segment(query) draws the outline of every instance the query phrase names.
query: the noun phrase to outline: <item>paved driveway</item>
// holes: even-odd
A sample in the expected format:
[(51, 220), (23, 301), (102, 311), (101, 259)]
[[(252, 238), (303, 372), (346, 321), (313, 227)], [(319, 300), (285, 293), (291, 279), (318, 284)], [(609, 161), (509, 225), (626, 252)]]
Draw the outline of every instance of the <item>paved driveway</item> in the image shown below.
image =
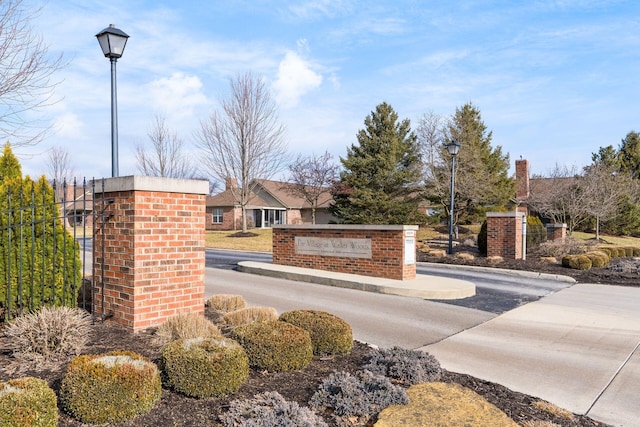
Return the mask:
[(579, 284), (513, 310), (477, 326), (436, 343), (421, 348), (436, 356), (446, 369), (467, 374), (504, 385), (514, 390), (542, 398), (577, 413), (586, 414), (595, 419), (617, 426), (640, 426), (640, 288)]

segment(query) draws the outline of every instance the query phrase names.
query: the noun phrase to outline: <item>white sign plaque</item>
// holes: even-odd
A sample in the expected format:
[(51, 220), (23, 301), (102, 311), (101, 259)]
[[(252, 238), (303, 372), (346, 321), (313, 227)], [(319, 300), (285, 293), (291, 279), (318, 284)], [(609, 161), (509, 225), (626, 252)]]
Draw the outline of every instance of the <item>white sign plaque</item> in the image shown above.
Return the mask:
[(416, 263), (416, 255), (415, 242), (415, 238), (411, 237), (407, 237), (409, 238), (405, 238), (405, 246), (404, 250), (405, 260), (405, 265), (411, 265)]
[(295, 254), (315, 255), (345, 257), (358, 258), (372, 258), (371, 239), (332, 238), (321, 238), (313, 237), (295, 236)]

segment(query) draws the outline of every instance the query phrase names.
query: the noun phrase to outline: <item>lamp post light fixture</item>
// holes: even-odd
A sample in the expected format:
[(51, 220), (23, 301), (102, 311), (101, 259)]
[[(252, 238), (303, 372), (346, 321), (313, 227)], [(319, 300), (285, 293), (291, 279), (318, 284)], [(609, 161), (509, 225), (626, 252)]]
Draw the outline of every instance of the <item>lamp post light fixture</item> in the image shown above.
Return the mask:
[(111, 67), (111, 134), (112, 156), (112, 177), (116, 177), (119, 175), (118, 160), (118, 137), (117, 114), (117, 100), (116, 77), (116, 65), (117, 59), (121, 57), (124, 51), (129, 36), (121, 30), (111, 24), (96, 35), (104, 56), (110, 59)]
[(449, 232), (448, 253), (453, 255), (453, 234), (454, 226), (453, 228), (454, 220), (454, 194), (455, 172), (455, 160), (461, 146), (461, 144), (455, 140), (451, 140), (450, 142), (446, 144), (446, 148), (452, 158), (451, 165), (450, 195), (450, 211), (449, 228)]

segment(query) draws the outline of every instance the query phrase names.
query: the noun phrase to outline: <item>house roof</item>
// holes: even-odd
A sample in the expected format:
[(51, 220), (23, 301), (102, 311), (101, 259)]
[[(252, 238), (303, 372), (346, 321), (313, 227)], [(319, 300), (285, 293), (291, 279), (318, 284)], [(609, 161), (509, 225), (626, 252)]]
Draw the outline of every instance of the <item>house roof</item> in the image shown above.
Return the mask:
[[(269, 196), (277, 201), (281, 206), (276, 207), (284, 207), (290, 209), (298, 209), (309, 208), (312, 206), (304, 198), (295, 193), (295, 185), (287, 182), (267, 180), (257, 180), (256, 185), (249, 203), (250, 206), (270, 207), (274, 204), (267, 201), (268, 197), (261, 197), (260, 193), (264, 192), (265, 196)], [(209, 207), (225, 207), (238, 205), (232, 193), (231, 188), (213, 196), (207, 197), (206, 204)], [(333, 199), (328, 188), (322, 194), (319, 200), (318, 207), (323, 208), (328, 207)]]

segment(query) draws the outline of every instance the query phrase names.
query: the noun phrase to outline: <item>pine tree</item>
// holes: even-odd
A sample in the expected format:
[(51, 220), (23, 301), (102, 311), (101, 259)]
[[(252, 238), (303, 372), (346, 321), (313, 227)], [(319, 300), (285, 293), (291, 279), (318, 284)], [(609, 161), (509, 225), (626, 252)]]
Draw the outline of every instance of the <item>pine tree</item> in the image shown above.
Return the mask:
[(0, 282), (0, 311), (5, 319), (24, 311), (27, 312), (36, 310), (43, 305), (59, 305), (74, 306), (77, 301), (77, 296), (81, 281), (81, 266), (77, 244), (69, 233), (65, 230), (54, 201), (53, 189), (43, 175), (36, 183), (28, 176), (23, 179), (20, 164), (7, 143), (0, 158)]
[(347, 156), (340, 159), (344, 170), (340, 175), (340, 179), (332, 191), (334, 202), (330, 209), (332, 214), (346, 223), (357, 224), (412, 224), (423, 220), (418, 210), (423, 194), (421, 163), (416, 137), (410, 129), (410, 122), (408, 118), (398, 123), (398, 115), (388, 103), (382, 103), (364, 119), (365, 128), (357, 133), (357, 144), (352, 144), (347, 150)]
[[(454, 211), (458, 222), (466, 222), (475, 220), (485, 207), (502, 207), (515, 193), (515, 182), (508, 176), (509, 162), (509, 154), (503, 154), (501, 146), (491, 147), (492, 132), (487, 132), (487, 128), (482, 120), (479, 109), (471, 104), (466, 104), (462, 107), (457, 109), (448, 126), (447, 137), (460, 143), (461, 147), (456, 159)], [(440, 148), (438, 160), (426, 167), (430, 168), (429, 174), (432, 178), (428, 183), (429, 198), (434, 202), (440, 203), (447, 212), (450, 198), (451, 157), (444, 146)]]

